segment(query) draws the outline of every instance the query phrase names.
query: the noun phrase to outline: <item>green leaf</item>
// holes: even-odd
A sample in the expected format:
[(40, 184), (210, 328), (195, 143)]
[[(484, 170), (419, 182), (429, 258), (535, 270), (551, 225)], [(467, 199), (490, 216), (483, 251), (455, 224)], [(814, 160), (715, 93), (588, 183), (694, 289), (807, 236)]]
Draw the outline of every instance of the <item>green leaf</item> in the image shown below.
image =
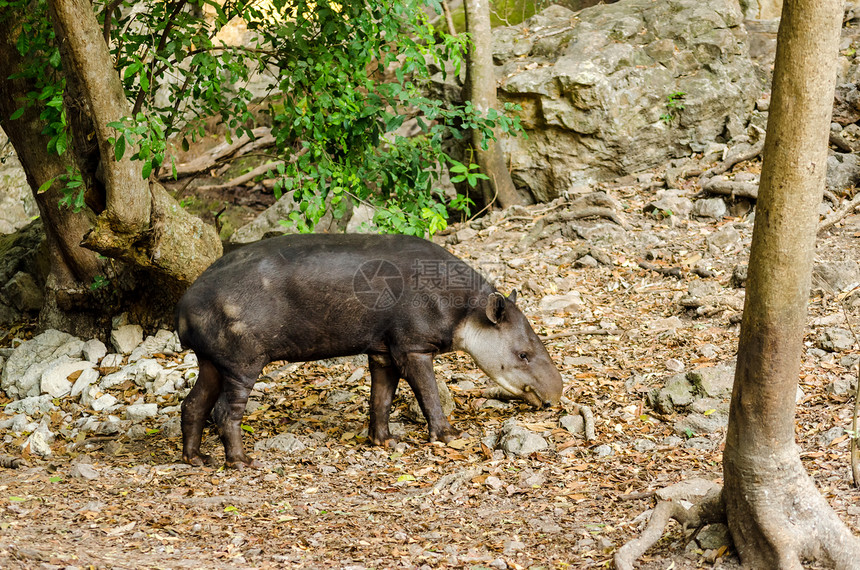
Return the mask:
[(241, 427), (241, 429), (249, 433), (253, 433), (254, 432), (254, 428), (248, 425), (242, 424)]
[(16, 496), (10, 496), (9, 499), (12, 502), (23, 502), (27, 500), (27, 499), (22, 497)]
[(238, 511), (238, 508), (234, 506), (229, 505), (224, 508), (224, 512), (234, 512)]
[(141, 174), (143, 179), (148, 179), (153, 170), (153, 166), (152, 162), (148, 161), (143, 164), (142, 170)]
[(115, 160), (120, 161), (123, 157), (125, 153), (126, 145), (126, 141), (125, 136), (121, 136), (117, 139), (114, 151), (115, 149)]
[(15, 120), (21, 117), (24, 113), (26, 108), (24, 107), (20, 107), (14, 111), (10, 117), (10, 120)]
[(53, 177), (45, 182), (38, 188), (37, 193), (37, 194), (41, 194), (47, 191), (52, 185), (56, 177)]

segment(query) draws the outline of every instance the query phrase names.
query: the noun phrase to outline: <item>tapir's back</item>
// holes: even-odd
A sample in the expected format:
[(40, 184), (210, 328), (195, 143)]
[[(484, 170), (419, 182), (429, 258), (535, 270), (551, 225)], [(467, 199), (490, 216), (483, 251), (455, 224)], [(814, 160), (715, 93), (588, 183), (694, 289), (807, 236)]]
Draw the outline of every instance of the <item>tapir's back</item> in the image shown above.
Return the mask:
[(277, 237), (245, 246), (222, 257), (203, 273), (184, 295), (177, 308), (177, 328), (183, 343), (199, 353), (223, 359), (232, 351), (243, 350), (246, 357), (260, 353), (254, 360), (306, 360), (366, 352), (383, 352), (394, 337), (399, 343), (422, 342), (446, 351), (450, 347), (453, 324), (475, 305), (475, 299), (493, 289), (466, 264), (436, 244), (416, 237), (395, 235), (335, 234), (303, 234)]

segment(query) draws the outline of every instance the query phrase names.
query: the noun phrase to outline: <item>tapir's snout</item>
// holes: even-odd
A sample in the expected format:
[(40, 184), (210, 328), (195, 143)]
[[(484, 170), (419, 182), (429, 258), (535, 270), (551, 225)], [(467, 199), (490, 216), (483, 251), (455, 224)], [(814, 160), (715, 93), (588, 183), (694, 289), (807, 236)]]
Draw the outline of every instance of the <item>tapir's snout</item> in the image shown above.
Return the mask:
[(559, 404), (563, 389), (563, 383), (561, 375), (553, 365), (551, 373), (544, 380), (537, 385), (527, 385), (523, 387), (523, 397), (528, 403), (537, 408), (550, 407)]

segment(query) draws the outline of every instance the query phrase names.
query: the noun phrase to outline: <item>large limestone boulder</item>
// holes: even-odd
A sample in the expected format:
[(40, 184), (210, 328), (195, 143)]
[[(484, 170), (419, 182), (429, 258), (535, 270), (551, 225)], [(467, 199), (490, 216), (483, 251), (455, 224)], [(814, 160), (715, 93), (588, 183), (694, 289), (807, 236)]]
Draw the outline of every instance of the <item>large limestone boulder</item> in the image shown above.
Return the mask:
[(706, 150), (713, 141), (725, 141), (743, 132), (760, 90), (748, 52), (742, 14), (736, 1), (722, 0), (703, 2), (697, 0), (623, 0), (614, 4), (592, 7), (578, 13), (553, 5), (519, 25), (495, 30), (494, 54), (500, 85), (500, 99), (522, 105), (520, 116), (529, 137), (509, 138), (506, 143), (516, 184), (527, 187), (538, 200), (551, 200), (574, 186), (651, 168), (672, 158)]

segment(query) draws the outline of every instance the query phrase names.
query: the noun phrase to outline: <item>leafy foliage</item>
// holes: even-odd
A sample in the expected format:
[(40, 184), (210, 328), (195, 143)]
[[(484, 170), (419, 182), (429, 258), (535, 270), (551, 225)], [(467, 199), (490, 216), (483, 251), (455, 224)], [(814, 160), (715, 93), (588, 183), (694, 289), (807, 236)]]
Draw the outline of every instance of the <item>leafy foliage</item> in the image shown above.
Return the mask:
[[(141, 175), (148, 179), (168, 158), (168, 141), (177, 136), (184, 147), (204, 133), (204, 119), (219, 115), (229, 138), (248, 135), (261, 120), (271, 125), (277, 153), (285, 162), (274, 192), (292, 192), (300, 210), (294, 217), (300, 229), (309, 230), (330, 207), (336, 216), (345, 213), (351, 200), (374, 205), (376, 224), (391, 231), (419, 234), (444, 228), (449, 210), (470, 211), (468, 198), (445, 196), (439, 188), (440, 163), (466, 169), (456, 178), (474, 186), (478, 180), (473, 165), (461, 165), (442, 150), (447, 138), (461, 138), (466, 129), (476, 129), (491, 139), (495, 127), (506, 133), (519, 130), (519, 122), (493, 110), (483, 116), (468, 102), (458, 108), (427, 97), (423, 89), (432, 74), (450, 69), (459, 74), (467, 44), (464, 36), (450, 37), (430, 25), (423, 0), (347, 1), (272, 0), (266, 3), (238, 0), (111, 1), (95, 0), (94, 8), (107, 36), (118, 74), (133, 108), (132, 116), (109, 125), (117, 131), (111, 142), (117, 159), (127, 154), (141, 163)], [(38, 79), (41, 91), (30, 94), (30, 102), (44, 102), (43, 118), (55, 152), (65, 153), (70, 140), (62, 102), (65, 85), (58, 53), (43, 1), (27, 2), (17, 0), (0, 4), (29, 12), (28, 31), (19, 38), (19, 51), (32, 62), (26, 73)], [(247, 30), (241, 43), (221, 39), (229, 24), (229, 31)], [(405, 137), (397, 132), (408, 121), (416, 126), (419, 136)], [(249, 83), (263, 85), (264, 100), (255, 100)], [(437, 0), (426, 0), (438, 11)]]

